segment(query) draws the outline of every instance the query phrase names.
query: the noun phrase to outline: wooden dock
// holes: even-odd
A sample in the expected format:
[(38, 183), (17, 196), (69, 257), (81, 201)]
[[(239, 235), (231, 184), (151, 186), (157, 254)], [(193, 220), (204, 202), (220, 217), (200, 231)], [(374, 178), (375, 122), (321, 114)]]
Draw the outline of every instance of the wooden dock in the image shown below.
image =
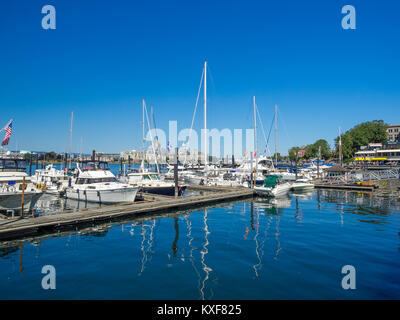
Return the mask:
[(8, 240), (42, 233), (51, 232), (58, 229), (72, 228), (80, 225), (91, 224), (98, 222), (110, 221), (132, 216), (179, 209), (183, 209), (220, 202), (252, 197), (254, 195), (253, 190), (245, 188), (201, 187), (204, 194), (176, 198), (172, 197), (154, 195), (146, 194), (142, 194), (143, 201), (114, 205), (103, 206), (94, 208), (89, 208), (72, 211), (46, 213), (38, 217), (30, 217), (7, 219), (0, 219), (0, 241)]

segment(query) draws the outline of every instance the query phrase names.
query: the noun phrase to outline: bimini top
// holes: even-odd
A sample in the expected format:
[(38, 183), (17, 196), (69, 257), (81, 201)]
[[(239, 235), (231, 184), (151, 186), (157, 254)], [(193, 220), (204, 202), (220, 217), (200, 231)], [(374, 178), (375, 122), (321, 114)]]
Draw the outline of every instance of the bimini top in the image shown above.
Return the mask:
[(265, 180), (264, 183), (264, 187), (269, 188), (273, 188), (278, 182), (281, 177), (282, 179), (282, 176), (276, 175), (268, 175)]

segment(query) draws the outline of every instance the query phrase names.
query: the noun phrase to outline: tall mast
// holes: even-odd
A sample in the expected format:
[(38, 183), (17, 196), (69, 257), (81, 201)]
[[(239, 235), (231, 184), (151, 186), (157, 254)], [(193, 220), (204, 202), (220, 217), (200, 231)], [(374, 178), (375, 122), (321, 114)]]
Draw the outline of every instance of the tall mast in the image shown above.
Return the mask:
[(277, 152), (277, 103), (275, 106), (275, 156), (276, 166), (278, 161)]
[(205, 148), (204, 152), (204, 156), (205, 168), (204, 166), (205, 172), (207, 169), (208, 160), (207, 141), (207, 95), (207, 81), (206, 83), (207, 75), (207, 61), (205, 61), (204, 66), (204, 137), (205, 141), (204, 144)]
[(74, 112), (72, 111), (71, 115), (70, 124), (70, 155), (69, 168), (71, 168), (71, 162), (72, 158), (71, 160), (72, 154), (72, 140), (73, 124), (73, 116)]
[(340, 165), (343, 165), (343, 155), (342, 144), (341, 133), (341, 129), (339, 126), (339, 141), (340, 139), (339, 145), (339, 149), (340, 161)]
[(144, 169), (145, 151), (145, 101), (146, 100), (142, 99), (142, 151), (143, 149), (142, 162), (143, 168), (141, 169)]
[(257, 175), (258, 154), (258, 150), (257, 133), (257, 125), (256, 108), (256, 103), (255, 96), (253, 96), (253, 100), (254, 116), (254, 146), (256, 162), (255, 167), (255, 171)]

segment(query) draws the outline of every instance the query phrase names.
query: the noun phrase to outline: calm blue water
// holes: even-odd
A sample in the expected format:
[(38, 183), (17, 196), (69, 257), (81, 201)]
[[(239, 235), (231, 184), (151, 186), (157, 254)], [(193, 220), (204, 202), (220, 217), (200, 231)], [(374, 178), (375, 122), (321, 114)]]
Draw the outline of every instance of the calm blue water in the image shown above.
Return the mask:
[[(349, 192), (316, 191), (308, 195), (294, 195), (279, 201), (257, 200), (222, 204), (214, 207), (198, 208), (190, 212), (176, 212), (110, 224), (100, 225), (86, 229), (8, 244), (0, 243), (0, 299), (7, 299), (366, 299), (400, 299), (400, 203)], [(42, 290), (41, 285), (42, 277), (41, 270), (44, 265), (53, 265), (56, 269), (56, 290)], [(353, 265), (356, 269), (356, 290), (344, 290), (341, 286), (342, 277), (341, 270), (344, 265)]]

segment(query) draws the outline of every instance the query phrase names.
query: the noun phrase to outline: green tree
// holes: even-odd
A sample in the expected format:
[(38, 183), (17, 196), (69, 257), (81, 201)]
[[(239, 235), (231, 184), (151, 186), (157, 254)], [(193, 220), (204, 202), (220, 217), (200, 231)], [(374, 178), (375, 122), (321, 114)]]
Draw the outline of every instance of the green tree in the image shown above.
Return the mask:
[(289, 154), (289, 160), (294, 161), (295, 161), (297, 152), (300, 150), (300, 147), (291, 147), (293, 148), (289, 149), (288, 156)]
[[(343, 134), (341, 138), (342, 142), (342, 148), (343, 158), (345, 162), (351, 161), (354, 156), (355, 152), (359, 151), (361, 146), (365, 146), (371, 143), (383, 143), (387, 142), (388, 138), (386, 133), (387, 125), (381, 120), (373, 120), (375, 121), (365, 122), (357, 125)], [(337, 150), (339, 150), (339, 136), (335, 138), (335, 145)]]

